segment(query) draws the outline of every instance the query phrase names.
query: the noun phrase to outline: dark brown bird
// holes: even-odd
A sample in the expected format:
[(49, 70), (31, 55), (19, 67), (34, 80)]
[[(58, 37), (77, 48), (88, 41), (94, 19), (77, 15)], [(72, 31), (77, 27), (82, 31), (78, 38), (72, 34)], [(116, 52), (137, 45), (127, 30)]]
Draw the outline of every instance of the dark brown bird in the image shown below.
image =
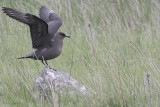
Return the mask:
[[(43, 6), (42, 5), (39, 12), (40, 18), (38, 18), (38, 17), (28, 13), (23, 13), (13, 9), (5, 7), (2, 7), (3, 12), (10, 17), (19, 21), (25, 24), (29, 25), (30, 29), (31, 36), (32, 42), (32, 47), (37, 50), (36, 51), (27, 55), (25, 57), (21, 57), (17, 59), (30, 58), (36, 60), (41, 60), (43, 64), (48, 66), (47, 60), (53, 59), (57, 57), (61, 54), (63, 46), (63, 40), (65, 37), (69, 37), (69, 38), (71, 37), (62, 32), (57, 32), (60, 27), (62, 24), (62, 22), (59, 16), (53, 11)], [(45, 60), (45, 64), (44, 62)]]

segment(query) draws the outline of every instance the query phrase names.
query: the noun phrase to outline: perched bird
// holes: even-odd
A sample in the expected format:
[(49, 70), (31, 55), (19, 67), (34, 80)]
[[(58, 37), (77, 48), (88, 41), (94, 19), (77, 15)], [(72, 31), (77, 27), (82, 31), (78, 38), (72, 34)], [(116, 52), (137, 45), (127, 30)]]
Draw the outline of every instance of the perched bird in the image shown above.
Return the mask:
[(30, 29), (31, 36), (32, 42), (32, 46), (35, 50), (36, 48), (35, 52), (29, 54), (24, 57), (21, 57), (17, 59), (30, 58), (36, 60), (41, 60), (44, 65), (48, 66), (47, 60), (53, 59), (57, 57), (61, 54), (63, 46), (63, 39), (66, 37), (70, 38), (71, 37), (62, 32), (57, 32), (60, 27), (62, 24), (61, 18), (53, 11), (43, 6), (40, 7), (39, 14), (40, 18), (37, 17), (37, 16), (27, 13), (23, 13), (13, 9), (5, 7), (2, 7), (3, 12), (10, 17), (19, 21), (25, 24), (29, 25)]

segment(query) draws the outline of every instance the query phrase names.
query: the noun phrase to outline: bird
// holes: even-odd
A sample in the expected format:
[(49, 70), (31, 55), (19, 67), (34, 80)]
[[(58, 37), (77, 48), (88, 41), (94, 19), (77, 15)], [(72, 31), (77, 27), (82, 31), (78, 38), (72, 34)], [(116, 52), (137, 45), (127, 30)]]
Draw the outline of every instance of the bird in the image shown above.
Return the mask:
[(53, 59), (57, 57), (62, 53), (63, 45), (63, 39), (66, 37), (70, 38), (70, 36), (62, 32), (58, 32), (58, 30), (61, 26), (62, 25), (62, 21), (61, 19), (54, 11), (43, 6), (41, 6), (39, 10), (39, 14), (40, 18), (34, 15), (27, 13), (21, 12), (17, 10), (10, 8), (6, 7), (2, 7), (3, 13), (4, 13), (11, 18), (12, 18), (29, 26), (30, 30), (30, 34), (32, 42), (32, 48), (36, 50), (35, 51), (31, 53), (26, 55), (27, 56), (16, 58), (18, 59), (22, 59), (29, 58), (35, 60), (41, 60), (43, 64), (47, 67), (50, 67), (47, 62), (47, 60), (49, 60)]

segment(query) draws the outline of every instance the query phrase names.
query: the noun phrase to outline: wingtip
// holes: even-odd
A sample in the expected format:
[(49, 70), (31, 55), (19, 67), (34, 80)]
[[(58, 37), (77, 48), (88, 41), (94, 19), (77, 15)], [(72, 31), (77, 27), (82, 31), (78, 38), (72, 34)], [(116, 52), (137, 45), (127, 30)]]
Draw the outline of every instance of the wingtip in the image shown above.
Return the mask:
[(45, 6), (41, 6), (41, 8), (47, 8)]
[(2, 7), (2, 10), (6, 8), (8, 7)]
[(6, 7), (2, 7), (2, 9), (3, 13), (7, 14), (7, 10), (10, 9)]
[(47, 7), (44, 6), (41, 6), (39, 10), (41, 10)]
[(5, 10), (8, 8), (6, 7), (2, 7), (3, 12), (5, 13)]
[(47, 8), (45, 6), (41, 6), (39, 9), (39, 16), (41, 11), (43, 8)]
[(13, 10), (13, 9), (6, 7), (2, 7), (3, 13), (7, 13), (6, 14)]
[(40, 12), (42, 9), (49, 11), (56, 13), (54, 11), (44, 6), (41, 6), (40, 8)]
[(2, 9), (3, 13), (4, 13), (10, 17), (12, 16), (12, 13), (13, 9), (5, 7), (2, 7)]
[(7, 7), (2, 7), (2, 10), (7, 10), (12, 9)]

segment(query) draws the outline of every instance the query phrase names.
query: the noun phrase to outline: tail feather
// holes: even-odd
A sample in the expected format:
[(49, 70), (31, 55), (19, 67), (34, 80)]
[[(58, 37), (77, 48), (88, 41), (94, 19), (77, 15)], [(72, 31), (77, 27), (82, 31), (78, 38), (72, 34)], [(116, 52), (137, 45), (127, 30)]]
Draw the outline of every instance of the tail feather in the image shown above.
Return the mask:
[(17, 59), (21, 59), (30, 58), (34, 58), (34, 53), (31, 53), (23, 57), (15, 58)]
[(23, 59), (28, 57), (18, 57), (20, 58), (15, 58), (18, 59)]

